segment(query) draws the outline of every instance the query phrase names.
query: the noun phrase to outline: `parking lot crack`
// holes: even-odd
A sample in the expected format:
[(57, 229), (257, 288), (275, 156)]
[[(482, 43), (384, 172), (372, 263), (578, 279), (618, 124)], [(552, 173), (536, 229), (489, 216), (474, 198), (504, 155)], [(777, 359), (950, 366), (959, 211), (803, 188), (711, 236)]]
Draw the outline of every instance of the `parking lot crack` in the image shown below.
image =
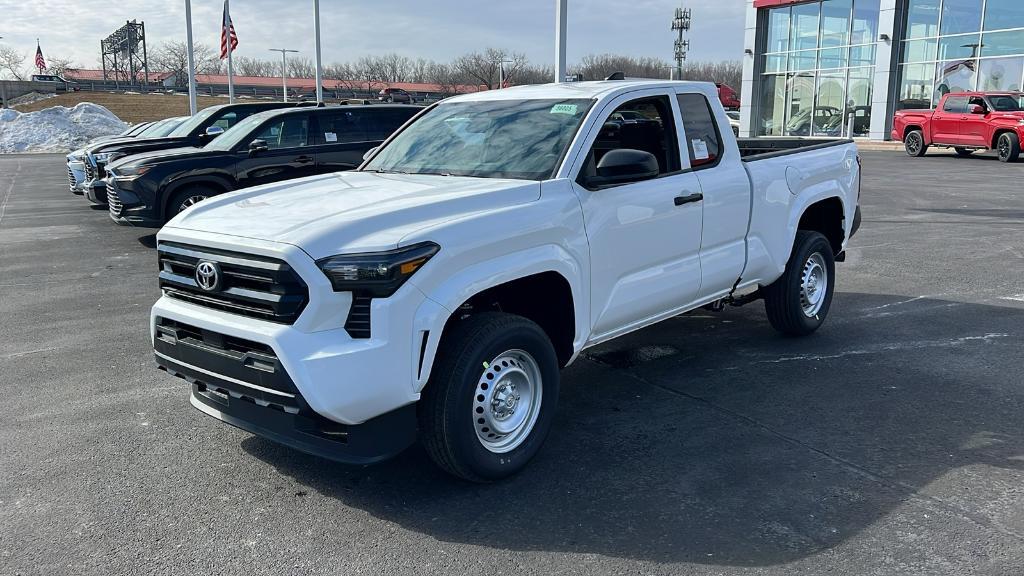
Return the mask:
[(13, 193), (14, 188), (21, 170), (21, 163), (19, 159), (17, 163), (14, 173), (3, 200), (0, 204), (0, 223), (1, 225), (5, 215), (8, 202)]

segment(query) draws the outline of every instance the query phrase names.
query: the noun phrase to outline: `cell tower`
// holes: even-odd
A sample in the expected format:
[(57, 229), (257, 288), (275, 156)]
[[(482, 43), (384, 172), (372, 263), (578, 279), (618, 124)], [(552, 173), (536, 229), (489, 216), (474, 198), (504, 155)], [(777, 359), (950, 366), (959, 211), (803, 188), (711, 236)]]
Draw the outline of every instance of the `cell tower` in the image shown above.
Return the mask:
[(676, 62), (675, 79), (681, 79), (683, 72), (683, 65), (686, 60), (688, 51), (690, 47), (690, 43), (686, 36), (691, 27), (691, 10), (688, 8), (678, 7), (675, 11), (671, 29), (677, 32), (678, 36), (674, 43), (674, 57)]
[(148, 85), (148, 66), (144, 22), (129, 21), (101, 42), (101, 57), (103, 68), (104, 81), (112, 78), (116, 83), (123, 81), (129, 84), (143, 83)]

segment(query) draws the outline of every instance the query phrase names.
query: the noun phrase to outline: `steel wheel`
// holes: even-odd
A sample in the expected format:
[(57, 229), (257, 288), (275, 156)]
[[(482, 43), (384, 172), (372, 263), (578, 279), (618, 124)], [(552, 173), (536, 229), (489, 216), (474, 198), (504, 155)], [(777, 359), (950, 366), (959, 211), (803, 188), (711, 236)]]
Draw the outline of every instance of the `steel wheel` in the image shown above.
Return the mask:
[(824, 302), (828, 287), (828, 273), (824, 258), (819, 252), (813, 252), (805, 262), (801, 276), (800, 300), (802, 309), (805, 316), (812, 318), (818, 314)]
[(485, 364), (477, 385), (475, 401), (472, 408), (477, 437), (484, 448), (493, 453), (504, 453), (512, 451), (524, 442), (533, 429), (539, 415), (543, 393), (543, 383), (539, 364), (529, 353), (518, 349), (504, 352)]
[(179, 213), (192, 206), (208, 198), (204, 195), (192, 195), (187, 197), (182, 201), (178, 207), (177, 212)]

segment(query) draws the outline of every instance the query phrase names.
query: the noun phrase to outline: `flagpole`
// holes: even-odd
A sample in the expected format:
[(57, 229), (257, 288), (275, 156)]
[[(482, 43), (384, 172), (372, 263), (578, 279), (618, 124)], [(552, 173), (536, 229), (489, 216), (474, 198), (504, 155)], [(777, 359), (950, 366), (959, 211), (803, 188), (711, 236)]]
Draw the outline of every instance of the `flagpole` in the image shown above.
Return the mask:
[(191, 17), (191, 5), (190, 0), (185, 0), (187, 48), (188, 83), (189, 95), (190, 116), (197, 114), (197, 106), (195, 72), (195, 67), (193, 49), (192, 22)]
[[(232, 52), (233, 52), (229, 28), (227, 31), (221, 31), (228, 34), (227, 43), (227, 65), (228, 79), (229, 103), (235, 103), (235, 95), (233, 81), (233, 67)], [(231, 22), (230, 15), (229, 0), (225, 0), (225, 9), (228, 18), (228, 22)], [(226, 23), (222, 23), (223, 27)]]
[(315, 52), (316, 50), (315, 64), (316, 98), (318, 103), (323, 103), (322, 74), (321, 46), (320, 25), (319, 0), (314, 0), (315, 41)]

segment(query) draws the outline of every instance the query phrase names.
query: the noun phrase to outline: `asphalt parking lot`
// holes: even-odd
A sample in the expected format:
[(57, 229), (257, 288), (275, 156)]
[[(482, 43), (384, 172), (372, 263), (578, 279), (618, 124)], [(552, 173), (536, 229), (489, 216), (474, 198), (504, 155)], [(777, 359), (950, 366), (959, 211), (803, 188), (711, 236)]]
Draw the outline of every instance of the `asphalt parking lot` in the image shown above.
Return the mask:
[(590, 351), (565, 373), (558, 417), (546, 447), (525, 473), (501, 484), (482, 486), (458, 482), (437, 471), (417, 446), (389, 463), (360, 469), (317, 460), (222, 424), (189, 407), (187, 384), (155, 369), (148, 338), (148, 311), (158, 296), (153, 231), (113, 226), (106, 213), (69, 194), (62, 155), (0, 155), (0, 574), (665, 574), (1020, 575), (1024, 565), (1024, 166), (939, 153), (915, 161), (895, 152), (864, 152), (863, 225), (842, 265), (830, 320), (809, 339), (783, 339), (769, 328), (760, 303), (718, 314), (703, 311), (677, 318)]

